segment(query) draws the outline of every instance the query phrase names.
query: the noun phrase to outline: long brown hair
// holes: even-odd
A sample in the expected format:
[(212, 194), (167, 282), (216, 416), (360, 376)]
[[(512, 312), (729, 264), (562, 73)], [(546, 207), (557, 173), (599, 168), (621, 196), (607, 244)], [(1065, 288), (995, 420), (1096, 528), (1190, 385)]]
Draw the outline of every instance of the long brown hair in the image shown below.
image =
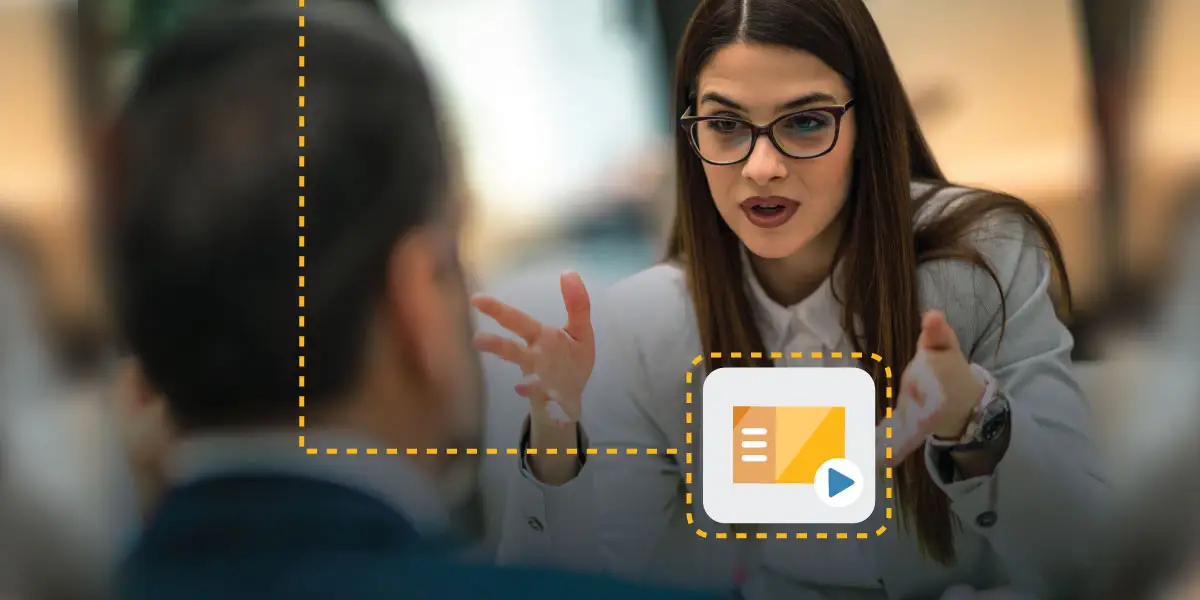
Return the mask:
[[(924, 138), (877, 27), (862, 0), (704, 0), (692, 16), (677, 56), (674, 90), (674, 115), (682, 115), (694, 100), (696, 76), (712, 55), (726, 44), (741, 42), (789, 47), (814, 54), (846, 79), (853, 92), (858, 132), (855, 173), (846, 207), (845, 227), (834, 264), (840, 264), (843, 278), (871, 285), (833, 286), (843, 307), (842, 324), (856, 351), (882, 354), (898, 371), (913, 358), (920, 330), (917, 267), (923, 261), (958, 258), (984, 269), (999, 289), (1001, 281), (981, 254), (967, 240), (967, 234), (990, 214), (1006, 213), (1022, 218), (1039, 233), (1056, 270), (1058, 283), (1069, 304), (1069, 290), (1060, 249), (1049, 222), (1025, 202), (1003, 194), (975, 191), (969, 201), (956, 202), (954, 210), (941, 211), (914, 229), (915, 212), (939, 190), (949, 186)], [(735, 365), (771, 366), (770, 359), (728, 359), (730, 351), (768, 355), (743, 286), (728, 284), (744, 278), (737, 237), (718, 215), (699, 159), (693, 153), (685, 132), (678, 128), (676, 139), (678, 186), (677, 211), (666, 260), (683, 265), (689, 282), (708, 370)], [(954, 522), (946, 495), (934, 484), (919, 451), (897, 468), (896, 484), (903, 525), (916, 531), (922, 551), (937, 562), (954, 563)], [(893, 403), (878, 385), (877, 412), (880, 419)], [(884, 375), (881, 363), (865, 359), (860, 365), (880, 381)], [(932, 182), (931, 191), (913, 199), (911, 183), (918, 180)]]

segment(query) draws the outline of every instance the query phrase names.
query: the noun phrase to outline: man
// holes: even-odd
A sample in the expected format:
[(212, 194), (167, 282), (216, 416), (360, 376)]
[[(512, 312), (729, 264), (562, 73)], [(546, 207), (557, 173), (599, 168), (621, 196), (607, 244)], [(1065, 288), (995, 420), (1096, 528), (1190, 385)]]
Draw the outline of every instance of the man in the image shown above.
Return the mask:
[(685, 598), (685, 593), (629, 587), (602, 579), (536, 570), (507, 570), (455, 562), (438, 540), (449, 530), (445, 509), (467, 495), (479, 455), (464, 450), (479, 447), (481, 401), (478, 359), (471, 350), (467, 291), (457, 255), (459, 206), (449, 200), (447, 163), (430, 88), (409, 44), (368, 14), (347, 7), (316, 9), (311, 1), (301, 30), (294, 11), (247, 13), (195, 24), (150, 55), (116, 127), (106, 165), (100, 212), (112, 300), (125, 339), (140, 365), (138, 393), (147, 404), (165, 398), (171, 423), (169, 486), (119, 575), (121, 597), (133, 599), (179, 598)]

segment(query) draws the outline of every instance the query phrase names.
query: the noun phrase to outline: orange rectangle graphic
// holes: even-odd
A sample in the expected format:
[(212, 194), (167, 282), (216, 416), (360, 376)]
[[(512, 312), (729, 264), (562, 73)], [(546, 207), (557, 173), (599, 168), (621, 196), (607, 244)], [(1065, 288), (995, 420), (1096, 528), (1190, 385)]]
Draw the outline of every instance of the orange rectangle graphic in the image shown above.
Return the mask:
[(733, 483), (768, 483), (813, 484), (820, 465), (831, 459), (845, 458), (846, 432), (846, 407), (824, 406), (735, 406), (733, 418)]

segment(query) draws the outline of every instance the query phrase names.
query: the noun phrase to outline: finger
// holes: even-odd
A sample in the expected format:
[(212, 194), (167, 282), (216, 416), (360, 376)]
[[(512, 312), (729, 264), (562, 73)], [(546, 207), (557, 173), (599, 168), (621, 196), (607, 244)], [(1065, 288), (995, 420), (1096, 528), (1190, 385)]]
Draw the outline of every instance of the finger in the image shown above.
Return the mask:
[(922, 331), (918, 341), (918, 348), (934, 351), (958, 350), (959, 346), (955, 333), (948, 323), (944, 314), (936, 309), (925, 313), (922, 322)]
[(543, 330), (543, 325), (531, 316), (493, 297), (485, 295), (476, 295), (471, 301), (474, 307), (494, 320), (506, 329), (517, 335), (530, 344), (534, 343)]
[(473, 344), (477, 350), (495, 355), (505, 361), (516, 365), (521, 368), (523, 375), (533, 371), (533, 357), (527, 346), (513, 339), (491, 333), (480, 333), (475, 336)]
[(567, 322), (564, 330), (573, 338), (580, 341), (586, 341), (592, 339), (593, 331), (591, 320), (591, 306), (589, 294), (580, 275), (572, 271), (567, 271), (562, 274), (560, 285), (567, 314)]
[(545, 403), (557, 400), (555, 393), (550, 389), (546, 385), (542, 380), (535, 375), (526, 375), (519, 383), (514, 386), (514, 391), (519, 395), (537, 403)]

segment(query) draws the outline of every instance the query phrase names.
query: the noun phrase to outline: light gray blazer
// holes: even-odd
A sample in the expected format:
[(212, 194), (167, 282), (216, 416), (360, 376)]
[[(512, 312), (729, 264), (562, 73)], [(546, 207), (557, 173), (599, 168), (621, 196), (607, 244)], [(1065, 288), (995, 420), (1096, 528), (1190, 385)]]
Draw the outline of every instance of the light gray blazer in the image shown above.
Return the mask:
[[(999, 275), (1007, 308), (1004, 339), (1000, 344), (999, 293), (984, 271), (958, 261), (929, 262), (919, 269), (921, 309), (944, 309), (968, 357), (994, 374), (1012, 403), (1011, 444), (993, 475), (964, 481), (943, 481), (934, 465), (934, 450), (926, 449), (926, 464), (944, 492), (961, 527), (956, 536), (957, 563), (949, 568), (922, 557), (915, 536), (904, 528), (881, 471), (875, 515), (856, 526), (765, 527), (743, 539), (705, 516), (700, 495), (699, 410), (687, 425), (685, 392), (699, 393), (702, 387), (685, 383), (685, 371), (703, 378), (702, 367), (690, 364), (702, 349), (683, 271), (672, 265), (655, 266), (617, 285), (597, 305), (597, 365), (585, 395), (582, 425), (590, 448), (596, 448), (575, 480), (558, 488), (537, 483), (524, 465), (513, 471), (498, 554), (501, 562), (547, 564), (606, 571), (639, 579), (690, 586), (741, 589), (746, 598), (936, 598), (952, 583), (983, 589), (1006, 586), (1040, 595), (1083, 576), (1092, 564), (1099, 516), (1108, 490), (1093, 447), (1089, 409), (1071, 372), (1072, 337), (1055, 313), (1050, 295), (1051, 271), (1034, 233), (1020, 222), (1009, 220), (986, 223), (972, 239)], [(839, 326), (839, 309), (828, 284), (797, 306), (781, 307), (770, 301), (750, 275), (745, 285), (769, 351), (823, 353), (823, 365), (847, 365), (851, 348)], [(961, 195), (948, 189), (936, 201), (951, 201)], [(897, 386), (905, 365), (891, 365)], [(781, 358), (775, 365), (814, 366)], [(832, 352), (845, 352), (845, 359), (829, 358)], [(796, 539), (795, 532), (809, 532), (808, 539)]]

